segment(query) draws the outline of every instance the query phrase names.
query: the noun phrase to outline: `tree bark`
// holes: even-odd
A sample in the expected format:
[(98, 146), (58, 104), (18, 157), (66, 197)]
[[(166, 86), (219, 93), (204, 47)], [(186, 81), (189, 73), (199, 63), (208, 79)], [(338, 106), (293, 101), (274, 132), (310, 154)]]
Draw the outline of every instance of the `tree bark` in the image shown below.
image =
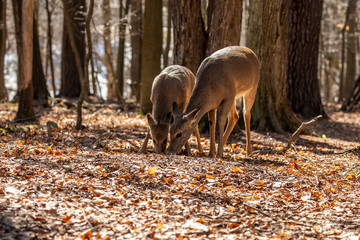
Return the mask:
[(184, 66), (188, 68), (195, 74), (198, 68), (205, 57), (206, 43), (207, 34), (206, 34), (201, 12), (201, 0), (173, 0), (173, 23), (174, 45), (174, 64), (178, 64)]
[(84, 71), (85, 71), (84, 77), (82, 80), (82, 86), (77, 108), (77, 118), (76, 127), (77, 131), (82, 129), (82, 106), (89, 88), (89, 64), (92, 57), (92, 44), (90, 26), (90, 22), (92, 18), (94, 5), (94, 0), (90, 0), (89, 12), (88, 12), (85, 25), (88, 47), (88, 51), (86, 55), (85, 62), (85, 67)]
[(172, 28), (171, 24), (172, 12), (172, 0), (168, 0), (167, 11), (167, 23), (166, 28), (167, 26), (166, 39), (166, 44), (163, 53), (163, 68), (166, 68), (169, 64), (169, 55), (171, 40), (172, 33), (171, 28)]
[[(60, 96), (72, 98), (73, 97), (79, 97), (81, 90), (81, 82), (77, 68), (75, 57), (72, 49), (69, 37), (69, 33), (67, 29), (65, 21), (64, 20), (63, 28), (62, 58), (61, 69), (61, 83)], [(86, 9), (85, 0), (63, 0), (65, 5), (68, 10), (69, 19), (75, 40), (75, 44), (77, 49), (79, 53), (80, 61), (82, 68), (84, 71), (85, 53), (85, 19), (86, 13), (83, 12), (87, 10)], [(64, 18), (65, 20), (65, 11), (64, 13)]]
[(211, 20), (210, 27), (208, 30), (208, 37), (206, 55), (207, 56), (218, 50), (227, 46), (238, 45), (240, 44), (241, 27), (242, 13), (242, 0), (238, 0), (218, 1), (210, 0), (210, 4), (212, 1), (212, 10), (208, 9), (209, 17), (208, 19)]
[(119, 37), (118, 35), (119, 43), (117, 57), (116, 72), (116, 76), (118, 88), (119, 89), (118, 94), (118, 99), (123, 99), (124, 93), (124, 62), (125, 46), (126, 30), (126, 26), (125, 17), (128, 13), (129, 9), (130, 0), (126, 0), (125, 6), (123, 6), (123, 1), (119, 0), (120, 7), (119, 16)]
[(6, 48), (6, 31), (7, 33), (6, 24), (6, 0), (2, 0), (1, 2), (0, 0), (0, 102), (7, 101), (8, 97), (7, 92), (5, 87), (4, 70), (4, 59)]
[(104, 28), (103, 36), (104, 46), (104, 50), (105, 54), (104, 59), (104, 63), (106, 70), (106, 74), (108, 82), (107, 87), (108, 92), (107, 95), (107, 99), (111, 101), (116, 99), (117, 97), (118, 86), (117, 86), (115, 78), (115, 73), (113, 64), (112, 59), (111, 36), (110, 22), (111, 20), (111, 13), (110, 0), (103, 0), (102, 7), (102, 13)]
[(131, 67), (130, 71), (131, 79), (131, 95), (136, 97), (137, 102), (140, 102), (140, 95), (141, 73), (141, 67), (142, 51), (141, 53), (142, 45), (142, 0), (131, 0), (130, 7), (130, 24), (131, 28), (130, 30), (132, 55), (131, 60)]
[(278, 132), (283, 132), (287, 130), (292, 131), (296, 130), (300, 123), (291, 109), (287, 96), (286, 83), (286, 74), (288, 58), (288, 0), (276, 0), (272, 1), (250, 0), (249, 29), (248, 46), (257, 54), (262, 64), (261, 69), (261, 74), (258, 89), (257, 99), (252, 110), (252, 115), (253, 121), (259, 130), (274, 130)]
[(321, 100), (318, 76), (319, 43), (321, 24), (323, 0), (314, 1), (310, 0), (289, 1), (289, 43), (287, 73), (287, 83), (288, 97), (293, 111), (300, 114), (307, 119), (320, 115), (325, 115), (325, 113)]
[[(52, 41), (52, 26), (51, 28), (52, 16), (53, 10), (50, 10), (49, 4), (49, 0), (46, 0), (47, 21), (47, 59), (46, 64), (50, 63), (49, 64), (50, 68), (51, 81), (53, 90), (53, 96), (56, 97), (56, 92), (55, 77), (53, 60)], [(46, 66), (46, 74), (47, 72), (48, 68)]]
[(42, 64), (40, 49), (39, 36), (37, 26), (37, 21), (34, 13), (33, 20), (33, 65), (32, 78), (34, 93), (34, 99), (41, 103), (43, 105), (47, 105), (47, 100), (50, 95), (48, 89), (47, 90), (46, 80)]
[(151, 112), (152, 108), (152, 104), (150, 100), (151, 90), (153, 80), (160, 72), (161, 65), (162, 43), (162, 0), (154, 0), (152, 1), (145, 1), (144, 28), (143, 40), (142, 55), (141, 80), (140, 110), (142, 113), (146, 113)]
[(21, 32), (22, 38), (22, 44), (20, 47), (20, 54), (21, 62), (19, 62), (19, 69), (18, 69), (20, 77), (19, 102), (18, 110), (15, 119), (19, 121), (33, 120), (35, 116), (33, 100), (34, 93), (33, 92), (32, 77), (33, 65), (33, 24), (34, 4), (34, 0), (27, 0), (22, 2), (21, 6), (22, 16)]

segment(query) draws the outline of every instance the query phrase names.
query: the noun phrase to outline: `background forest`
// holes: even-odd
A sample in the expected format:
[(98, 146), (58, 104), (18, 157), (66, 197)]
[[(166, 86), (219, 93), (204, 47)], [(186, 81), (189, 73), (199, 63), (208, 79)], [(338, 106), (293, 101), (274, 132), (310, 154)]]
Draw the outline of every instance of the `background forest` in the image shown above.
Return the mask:
[[(263, 66), (262, 78), (264, 83), (269, 79), (272, 85), (281, 78), (282, 87), (277, 86), (273, 92), (286, 90), (293, 111), (307, 118), (324, 113), (320, 96), (324, 102), (337, 102), (344, 103), (343, 110), (351, 110), (358, 100), (355, 81), (359, 73), (359, 3), (355, 0), (327, 0), (314, 2), (306, 1), (288, 4), (287, 16), (274, 15), (279, 9), (285, 7), (281, 1), (274, 1), (273, 16), (266, 9), (273, 6), (257, 1), (231, 1), (224, 3), (213, 1), (149, 1), (147, 6), (142, 0), (106, 0), (94, 2), (92, 17), (90, 23), (92, 53), (89, 62), (89, 66), (85, 67), (85, 56), (90, 44), (86, 37), (85, 27), (90, 1), (71, 1), (48, 0), (35, 2), (34, 16), (33, 67), (34, 100), (45, 101), (50, 97), (79, 98), (82, 87), (69, 35), (73, 35), (79, 54), (81, 69), (88, 69), (85, 96), (92, 95), (107, 101), (116, 101), (123, 104), (125, 100), (135, 101), (141, 112), (145, 113), (151, 111), (150, 94), (152, 79), (165, 67), (172, 64), (180, 64), (189, 68), (195, 73), (202, 60), (216, 50), (229, 45), (244, 45), (250, 47), (258, 54)], [(19, 60), (21, 37), (21, 22), (20, 1), (1, 1), (2, 32), (0, 36), (1, 44), (1, 54), (0, 101), (19, 101)], [(294, 124), (294, 120), (287, 120), (290, 124), (266, 123), (260, 122), (267, 116), (257, 110), (262, 104), (260, 99), (255, 111), (255, 121), (260, 129), (269, 128), (280, 130)], [(263, 84), (259, 88), (259, 98), (269, 92)], [(72, 34), (68, 34), (65, 17), (69, 16)], [(267, 21), (280, 21), (277, 31), (272, 25), (267, 25)], [(280, 68), (282, 73), (268, 72), (267, 69)], [(280, 35), (275, 39), (270, 35), (280, 30)]]
[[(359, 23), (360, 1), (354, 0), (98, 0), (0, 0), (0, 239), (357, 239), (360, 235), (360, 120), (359, 104), (360, 96), (360, 44)], [(148, 152), (140, 153), (149, 126), (145, 113), (151, 112), (150, 91), (155, 76), (168, 65), (175, 64), (186, 66), (195, 74), (202, 61), (218, 49), (239, 44), (252, 48), (261, 62), (260, 80), (252, 112), (251, 141), (253, 154), (247, 157), (242, 119), (229, 138), (222, 157), (208, 157), (211, 141), (205, 119), (200, 122), (202, 152), (196, 148), (195, 137), (190, 137), (191, 154), (166, 155), (154, 153), (154, 141), (149, 141)], [(310, 134), (291, 135), (297, 128)], [(240, 99), (236, 104), (240, 112), (242, 103)]]

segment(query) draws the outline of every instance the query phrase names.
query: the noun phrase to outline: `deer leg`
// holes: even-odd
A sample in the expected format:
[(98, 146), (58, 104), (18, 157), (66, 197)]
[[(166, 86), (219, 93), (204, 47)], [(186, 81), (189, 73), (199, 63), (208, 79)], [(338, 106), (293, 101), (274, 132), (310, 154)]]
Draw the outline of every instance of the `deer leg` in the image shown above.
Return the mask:
[(200, 141), (200, 135), (198, 127), (198, 125), (196, 125), (195, 131), (198, 147), (199, 153), (201, 154), (203, 153), (203, 149)]
[(256, 87), (255, 90), (251, 91), (244, 96), (244, 111), (243, 109), (244, 114), (244, 118), (246, 133), (246, 156), (249, 157), (252, 153), (251, 141), (250, 132), (251, 109), (254, 103), (256, 94)]
[(148, 141), (150, 137), (150, 130), (148, 130), (148, 131), (142, 146), (139, 150), (138, 153), (144, 153), (146, 150), (148, 145)]
[(229, 100), (226, 100), (218, 110), (218, 120), (217, 118), (219, 133), (218, 152), (218, 156), (221, 157), (223, 156), (223, 147), (225, 143), (224, 140), (224, 130), (227, 117), (228, 116), (232, 106), (234, 102), (232, 98), (229, 102)]
[(210, 145), (209, 156), (211, 157), (215, 157), (216, 153), (215, 146), (215, 135), (216, 117), (216, 109), (213, 109), (208, 112), (209, 123), (210, 129)]
[(228, 123), (225, 131), (224, 138), (223, 142), (224, 144), (225, 145), (233, 129), (239, 118), (239, 116), (236, 109), (236, 105), (235, 100), (229, 114), (228, 115)]

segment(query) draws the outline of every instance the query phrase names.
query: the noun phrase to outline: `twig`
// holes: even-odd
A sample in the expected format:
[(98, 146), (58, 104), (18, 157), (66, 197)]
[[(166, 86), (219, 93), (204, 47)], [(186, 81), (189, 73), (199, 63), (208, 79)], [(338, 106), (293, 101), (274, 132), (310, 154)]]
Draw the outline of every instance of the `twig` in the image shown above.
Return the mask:
[(351, 152), (360, 150), (360, 146), (356, 146), (358, 147), (348, 148), (340, 152), (335, 152), (332, 154), (341, 154)]
[(294, 141), (303, 130), (312, 125), (319, 119), (323, 117), (322, 115), (318, 115), (318, 116), (307, 122), (303, 122), (300, 126), (293, 134), (289, 140), (287, 145), (282, 151), (282, 153), (285, 153), (291, 146)]
[(264, 215), (271, 218), (272, 217), (268, 214), (257, 208), (252, 206), (245, 203), (243, 203), (243, 205), (248, 207), (259, 212)]

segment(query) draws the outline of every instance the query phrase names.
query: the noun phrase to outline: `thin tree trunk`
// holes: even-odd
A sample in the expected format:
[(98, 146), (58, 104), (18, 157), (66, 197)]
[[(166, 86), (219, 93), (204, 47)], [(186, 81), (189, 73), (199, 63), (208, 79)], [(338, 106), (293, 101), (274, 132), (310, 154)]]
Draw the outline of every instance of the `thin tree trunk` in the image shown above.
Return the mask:
[(27, 0), (22, 2), (21, 6), (22, 15), (21, 19), (22, 23), (21, 25), (22, 45), (20, 46), (21, 50), (21, 61), (19, 64), (20, 85), (19, 96), (19, 103), (18, 110), (16, 115), (15, 120), (22, 121), (27, 120), (31, 120), (35, 118), (34, 106), (33, 101), (33, 94), (32, 74), (33, 66), (33, 28), (34, 0)]
[(108, 83), (108, 94), (107, 99), (109, 100), (113, 100), (117, 98), (117, 93), (119, 90), (117, 84), (116, 85), (115, 73), (112, 61), (111, 37), (111, 31), (110, 27), (111, 13), (110, 0), (103, 0), (102, 6), (102, 10), (104, 27), (103, 37), (104, 45), (105, 56), (104, 57), (104, 61)]
[(88, 12), (86, 20), (86, 25), (85, 25), (87, 40), (88, 46), (88, 50), (85, 59), (85, 76), (82, 80), (82, 88), (77, 108), (77, 118), (76, 127), (77, 131), (82, 129), (82, 106), (89, 88), (89, 63), (92, 58), (92, 44), (90, 26), (90, 22), (92, 18), (94, 5), (94, 0), (90, 0), (89, 12)]
[(142, 44), (142, 0), (131, 0), (130, 7), (130, 24), (131, 28), (130, 30), (132, 55), (131, 60), (130, 76), (131, 78), (131, 95), (136, 97), (136, 100), (139, 104), (140, 100), (140, 96), (141, 74)]
[(171, 40), (171, 36), (172, 36), (171, 32), (171, 28), (172, 8), (172, 0), (168, 0), (167, 11), (167, 28), (166, 41), (166, 45), (163, 54), (163, 68), (166, 68), (169, 64), (169, 55)]
[[(52, 16), (53, 10), (50, 10), (49, 5), (49, 0), (46, 0), (47, 21), (47, 59), (46, 64), (51, 67), (50, 68), (51, 81), (53, 90), (53, 96), (56, 97), (56, 87), (55, 83), (54, 66), (53, 62), (52, 39), (52, 26), (51, 28)], [(47, 67), (46, 68), (46, 74), (47, 72)]]
[(124, 102), (123, 98), (124, 94), (124, 61), (125, 47), (126, 29), (126, 25), (124, 21), (125, 17), (128, 13), (129, 10), (130, 0), (126, 0), (125, 7), (126, 8), (123, 7), (122, 0), (119, 0), (120, 7), (119, 16), (119, 44), (117, 58), (116, 76), (118, 88), (119, 89), (118, 94), (118, 100), (119, 98), (121, 102)]
[(5, 87), (4, 70), (4, 59), (6, 48), (6, 31), (7, 33), (6, 24), (6, 0), (2, 0), (0, 3), (0, 102), (7, 101), (8, 99), (7, 92)]

